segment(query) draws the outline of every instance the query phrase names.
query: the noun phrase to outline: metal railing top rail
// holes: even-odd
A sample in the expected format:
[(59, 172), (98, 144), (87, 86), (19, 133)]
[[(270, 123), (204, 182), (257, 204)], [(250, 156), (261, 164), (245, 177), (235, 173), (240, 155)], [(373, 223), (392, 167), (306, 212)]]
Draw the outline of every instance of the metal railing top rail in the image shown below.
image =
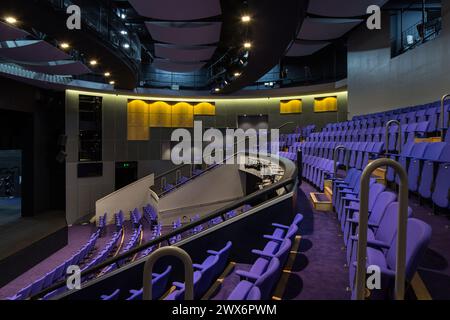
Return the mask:
[(336, 178), (337, 174), (338, 155), (338, 153), (339, 150), (344, 150), (344, 154), (345, 160), (344, 159), (345, 164), (344, 164), (347, 168), (347, 161), (346, 163), (347, 157), (347, 153), (348, 155), (347, 148), (343, 145), (338, 145), (334, 150), (333, 158), (334, 162), (334, 178)]
[(395, 296), (396, 300), (403, 300), (405, 291), (406, 254), (407, 218), (408, 220), (408, 176), (401, 164), (391, 159), (386, 158), (382, 158), (376, 160), (368, 165), (362, 173), (360, 181), (360, 200), (359, 217), (358, 236), (357, 259), (356, 286), (356, 299), (360, 300), (364, 300), (365, 296), (366, 270), (367, 240), (369, 201), (369, 197), (370, 179), (373, 172), (380, 167), (388, 166), (392, 167), (400, 177), (399, 194), (398, 220), (397, 239), (396, 264), (395, 277)]
[(388, 154), (389, 152), (389, 130), (392, 125), (397, 125), (398, 130), (398, 134), (397, 145), (398, 153), (400, 154), (402, 150), (402, 127), (400, 121), (396, 120), (391, 120), (387, 122), (385, 126), (385, 153)]
[(185, 295), (184, 300), (194, 300), (194, 272), (193, 263), (191, 258), (188, 253), (180, 248), (176, 247), (163, 247), (150, 254), (146, 261), (144, 266), (143, 277), (143, 300), (152, 300), (152, 282), (153, 268), (156, 262), (161, 258), (167, 256), (174, 256), (178, 258), (183, 262), (185, 274)]
[(450, 94), (445, 94), (441, 99), (441, 116), (440, 114), (441, 135), (442, 141), (444, 138), (446, 133), (445, 132), (446, 128), (448, 131), (447, 125), (449, 125), (445, 123), (445, 112), (446, 114), (445, 106), (445, 102), (449, 97), (450, 99)]
[[(295, 169), (291, 176), (286, 178), (263, 189), (259, 190), (232, 203), (222, 208), (216, 210), (200, 219), (183, 226), (173, 231), (148, 242), (132, 249), (125, 253), (118, 255), (103, 262), (86, 270), (81, 272), (80, 277), (83, 278), (84, 276), (92, 274), (110, 265), (117, 263), (122, 260), (129, 258), (146, 249), (169, 240), (178, 235), (188, 231), (217, 217), (224, 217), (226, 213), (259, 198), (264, 195), (271, 194), (275, 191), (283, 188), (287, 190), (289, 185), (295, 185), (296, 179), (296, 171)], [(30, 298), (31, 300), (35, 300), (41, 298), (47, 294), (62, 287), (67, 284), (65, 280), (61, 280)]]

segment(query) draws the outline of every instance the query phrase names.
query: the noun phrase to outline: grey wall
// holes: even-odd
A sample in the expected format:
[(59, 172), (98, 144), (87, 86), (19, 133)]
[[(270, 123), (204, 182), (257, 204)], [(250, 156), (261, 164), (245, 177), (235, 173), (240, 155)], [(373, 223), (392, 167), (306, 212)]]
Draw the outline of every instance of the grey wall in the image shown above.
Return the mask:
[(348, 106), (350, 116), (388, 110), (400, 107), (427, 103), (439, 100), (442, 95), (450, 92), (450, 61), (449, 57), (450, 47), (450, 0), (443, 0), (443, 29), (440, 37), (422, 45), (401, 55), (391, 59), (390, 42), (390, 21), (388, 12), (383, 12), (382, 29), (378, 31), (369, 31), (364, 24), (351, 34), (348, 45)]
[[(68, 138), (67, 146), (66, 179), (67, 219), (70, 224), (95, 213), (95, 201), (114, 191), (115, 177), (115, 161), (138, 161), (138, 174), (140, 178), (152, 173), (159, 174), (172, 168), (173, 164), (169, 161), (162, 161), (162, 143), (170, 141), (173, 128), (150, 128), (150, 141), (127, 141), (127, 101), (136, 97), (122, 95), (91, 93), (90, 94), (103, 97), (102, 115), (103, 119), (103, 176), (94, 178), (77, 178), (78, 152), (78, 105), (79, 95), (88, 93), (69, 90), (66, 93), (66, 134)], [(280, 98), (236, 99), (216, 99), (216, 116), (196, 117), (196, 120), (203, 120), (203, 127), (226, 128), (235, 128), (237, 124), (237, 116), (245, 114), (252, 115), (267, 114), (269, 118), (269, 124), (271, 128), (280, 127), (284, 122), (293, 121), (300, 125), (316, 124), (320, 127), (330, 122), (345, 121), (347, 116), (347, 95), (345, 91), (331, 94), (338, 96), (339, 112), (314, 113), (313, 108), (314, 97), (320, 97), (320, 94), (301, 97), (303, 101), (303, 113), (294, 115), (280, 115), (279, 108)], [(287, 131), (292, 132), (293, 127), (288, 127)], [(153, 100), (149, 96), (146, 100)]]

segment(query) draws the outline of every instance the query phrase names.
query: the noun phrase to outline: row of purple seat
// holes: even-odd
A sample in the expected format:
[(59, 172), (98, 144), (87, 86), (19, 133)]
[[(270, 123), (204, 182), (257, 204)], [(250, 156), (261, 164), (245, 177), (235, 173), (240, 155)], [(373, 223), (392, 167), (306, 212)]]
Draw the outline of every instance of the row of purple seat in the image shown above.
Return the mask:
[(297, 214), (291, 224), (287, 226), (275, 223), (271, 225), (275, 228), (273, 234), (264, 236), (268, 241), (262, 250), (252, 250), (252, 253), (258, 257), (253, 264), (249, 271), (237, 270), (234, 272), (240, 277), (240, 281), (228, 297), (228, 300), (270, 300), (272, 295), (273, 290), (280, 277), (294, 242), (294, 239), (298, 232), (299, 226), (303, 219), (302, 214)]
[[(194, 272), (194, 299), (200, 300), (226, 268), (229, 258), (229, 254), (232, 247), (232, 243), (228, 241), (223, 248), (217, 251), (211, 250), (207, 251), (208, 255), (201, 264), (193, 264)], [(168, 265), (164, 272), (160, 274), (152, 274), (152, 298), (155, 300), (160, 299), (168, 289), (167, 285), (172, 267)], [(185, 288), (184, 283), (177, 282), (173, 282), (171, 286), (176, 288), (164, 299), (167, 300), (184, 300)], [(142, 300), (143, 296), (143, 289), (129, 291), (130, 296), (124, 297), (127, 300)], [(116, 289), (112, 294), (102, 296), (101, 300), (117, 300), (121, 298), (121, 289)]]
[[(404, 145), (400, 154), (388, 154), (389, 157), (399, 162), (408, 173), (408, 186), (410, 191), (418, 194), (425, 199), (431, 199), (436, 206), (446, 209), (450, 208), (450, 143), (440, 142), (442, 143), (409, 143)], [(386, 178), (389, 182), (399, 183), (398, 177), (396, 177), (392, 168), (388, 168)]]
[[(441, 102), (437, 101), (429, 104), (415, 106), (413, 107), (402, 108), (368, 115), (355, 116), (351, 121), (362, 123), (377, 123), (381, 121), (382, 126), (388, 121), (393, 119), (400, 121), (401, 124), (405, 124), (417, 122), (427, 121), (430, 123), (429, 132), (433, 132), (441, 129), (441, 118)], [(447, 100), (444, 108), (445, 112), (444, 117), (445, 128), (448, 127), (450, 104)]]
[[(386, 139), (386, 127), (373, 127), (375, 128), (359, 129), (339, 129), (328, 131), (324, 131), (313, 134), (306, 140), (310, 142), (384, 142)], [(428, 131), (429, 125), (428, 120), (423, 122), (415, 123), (400, 126), (402, 134), (400, 137), (398, 131), (398, 126), (394, 124), (389, 129), (388, 134), (389, 150), (395, 150), (398, 143), (404, 143), (408, 141), (414, 141), (415, 138), (424, 138)]]
[(100, 230), (97, 230), (90, 238), (86, 244), (68, 259), (56, 267), (45, 275), (29, 285), (20, 290), (15, 296), (8, 298), (8, 300), (24, 300), (32, 296), (49, 287), (54, 283), (60, 280), (64, 276), (66, 271), (69, 266), (81, 264), (91, 253), (95, 247), (96, 242), (100, 235)]
[[(384, 185), (371, 181), (369, 197), (369, 223), (367, 257), (366, 267), (377, 266), (381, 272), (381, 288), (371, 291), (370, 299), (381, 299), (392, 298), (394, 285), (396, 265), (396, 251), (397, 215), (399, 204), (396, 200), (396, 194), (387, 191)], [(354, 169), (349, 171), (345, 179), (333, 179), (333, 202), (341, 228), (346, 249), (346, 256), (349, 269), (349, 283), (352, 290), (352, 298), (355, 298), (355, 283), (358, 237), (359, 213), (359, 181), (361, 173)], [(407, 238), (406, 267), (406, 281), (411, 281), (428, 246), (431, 236), (431, 227), (422, 221), (411, 218), (412, 210), (408, 207)]]

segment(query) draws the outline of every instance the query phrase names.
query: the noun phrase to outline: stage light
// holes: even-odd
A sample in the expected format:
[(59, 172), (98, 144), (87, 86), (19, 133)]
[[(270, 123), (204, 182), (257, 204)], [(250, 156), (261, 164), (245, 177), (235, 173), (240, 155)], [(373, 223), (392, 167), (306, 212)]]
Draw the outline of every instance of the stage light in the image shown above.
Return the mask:
[(70, 45), (66, 42), (64, 42), (60, 44), (60, 46), (62, 49), (66, 49), (70, 48)]
[(120, 18), (121, 16), (121, 19), (126, 19), (127, 15), (126, 17), (126, 14), (121, 14)]
[(253, 46), (252, 45), (251, 42), (245, 42), (244, 44), (244, 48), (249, 49)]
[(236, 77), (238, 77), (242, 74), (238, 72), (234, 73), (235, 78)]
[(115, 85), (115, 81), (110, 81), (109, 84), (111, 85)]
[(94, 59), (92, 60), (90, 60), (89, 64), (92, 66), (96, 66), (98, 63), (98, 61)]
[(130, 47), (131, 46), (127, 43), (126, 42), (123, 46), (125, 49), (129, 49)]
[(111, 73), (109, 72), (105, 72), (104, 75), (106, 77), (110, 77), (111, 75)]
[(18, 22), (16, 18), (11, 16), (9, 16), (5, 18), (5, 21), (10, 24), (16, 24)]
[(247, 23), (251, 21), (251, 17), (248, 15), (243, 15), (241, 18), (242, 22)]
[(122, 30), (119, 32), (123, 35), (127, 35), (129, 33), (125, 30)]
[(220, 92), (220, 88), (215, 88), (214, 91), (216, 92)]

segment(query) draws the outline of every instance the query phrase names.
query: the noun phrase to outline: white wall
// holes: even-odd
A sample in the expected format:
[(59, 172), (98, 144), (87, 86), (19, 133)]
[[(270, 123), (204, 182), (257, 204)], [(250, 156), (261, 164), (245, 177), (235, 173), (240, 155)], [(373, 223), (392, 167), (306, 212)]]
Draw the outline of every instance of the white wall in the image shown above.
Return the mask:
[(150, 203), (151, 199), (151, 193), (149, 188), (154, 185), (154, 175), (152, 174), (110, 194), (103, 198), (96, 201), (95, 204), (96, 220), (105, 213), (107, 213), (107, 223), (112, 223), (114, 220), (114, 215), (119, 209), (123, 211), (126, 217), (129, 217), (131, 211), (137, 208), (141, 211), (143, 207)]

